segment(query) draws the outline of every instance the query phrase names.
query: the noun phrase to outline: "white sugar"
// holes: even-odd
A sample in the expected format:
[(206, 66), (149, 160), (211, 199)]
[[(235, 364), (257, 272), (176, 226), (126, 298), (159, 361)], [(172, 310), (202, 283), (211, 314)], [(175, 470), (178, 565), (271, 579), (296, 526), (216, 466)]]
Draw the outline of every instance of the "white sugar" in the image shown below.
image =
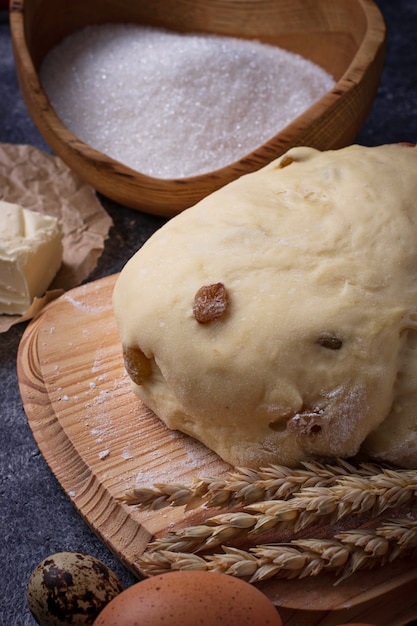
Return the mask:
[(48, 54), (41, 67), (41, 82), (59, 117), (72, 132), (91, 146), (142, 173), (159, 178), (181, 178), (209, 172), (238, 160), (267, 141), (334, 86), (334, 80), (318, 66), (298, 56), (273, 46), (254, 41), (206, 35), (180, 34), (142, 26), (107, 24), (85, 28), (68, 37)]

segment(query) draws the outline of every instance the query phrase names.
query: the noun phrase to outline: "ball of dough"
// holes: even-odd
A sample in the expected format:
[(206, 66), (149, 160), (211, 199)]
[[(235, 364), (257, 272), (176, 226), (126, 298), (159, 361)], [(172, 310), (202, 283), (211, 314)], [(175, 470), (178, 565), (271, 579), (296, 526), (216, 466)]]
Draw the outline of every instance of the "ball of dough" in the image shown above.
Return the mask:
[(389, 145), (370, 148), (355, 145), (339, 150), (322, 152), (306, 147), (297, 147), (262, 169), (230, 183), (163, 225), (124, 266), (114, 289), (113, 302), (127, 368), (135, 393), (166, 425), (198, 439), (232, 465), (254, 467), (275, 463), (293, 466), (313, 458), (350, 457), (363, 450), (375, 458), (417, 468), (417, 148)]

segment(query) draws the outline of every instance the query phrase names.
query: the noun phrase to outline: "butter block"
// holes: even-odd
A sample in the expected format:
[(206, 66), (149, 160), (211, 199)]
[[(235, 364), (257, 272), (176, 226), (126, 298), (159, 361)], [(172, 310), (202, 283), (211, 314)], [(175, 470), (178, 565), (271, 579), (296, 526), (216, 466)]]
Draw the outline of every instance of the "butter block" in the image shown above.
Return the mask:
[(0, 201), (0, 314), (22, 314), (26, 312), (35, 297), (40, 297), (50, 285), (62, 262), (62, 235), (58, 221), (55, 217), (44, 215), (38, 212), (26, 209), (16, 204)]

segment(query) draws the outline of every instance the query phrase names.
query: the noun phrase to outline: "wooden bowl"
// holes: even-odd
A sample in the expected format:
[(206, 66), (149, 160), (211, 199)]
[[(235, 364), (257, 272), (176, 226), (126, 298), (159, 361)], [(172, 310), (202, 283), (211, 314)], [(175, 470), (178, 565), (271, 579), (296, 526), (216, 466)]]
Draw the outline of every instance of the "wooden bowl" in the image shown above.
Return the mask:
[[(352, 142), (370, 110), (379, 81), (384, 59), (386, 31), (384, 21), (373, 0), (259, 0), (255, 3), (242, 0), (157, 0), (151, 2), (135, 2), (125, 0), (12, 0), (10, 8), (10, 22), (17, 74), (26, 105), (39, 130), (55, 153), (84, 180), (103, 194), (124, 205), (150, 213), (171, 217), (232, 180), (258, 169), (296, 145), (308, 145), (322, 150), (342, 147)], [(90, 23), (131, 22), (163, 27), (181, 32), (197, 32), (256, 39), (295, 52), (316, 63), (330, 73), (336, 81), (335, 87), (290, 124), (254, 151), (238, 161), (209, 173), (187, 178), (161, 179), (142, 174), (107, 156), (81, 141), (63, 125), (53, 109), (39, 81), (38, 70), (45, 55), (66, 36)]]

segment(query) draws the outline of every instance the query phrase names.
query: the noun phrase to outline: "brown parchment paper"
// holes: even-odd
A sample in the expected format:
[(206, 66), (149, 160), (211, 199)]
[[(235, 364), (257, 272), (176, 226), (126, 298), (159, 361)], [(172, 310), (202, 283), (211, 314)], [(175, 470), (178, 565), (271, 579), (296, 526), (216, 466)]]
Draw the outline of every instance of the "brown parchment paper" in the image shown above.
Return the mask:
[(47, 303), (66, 291), (80, 284), (94, 269), (103, 250), (112, 221), (100, 203), (93, 188), (81, 181), (58, 157), (50, 155), (32, 146), (8, 144), (0, 144), (0, 199), (7, 202), (16, 203), (26, 208), (57, 217), (60, 223), (63, 235), (63, 261), (59, 271), (47, 292), (42, 298), (36, 298), (27, 312), (22, 316), (0, 315), (0, 332), (6, 332), (12, 325), (34, 317)]

